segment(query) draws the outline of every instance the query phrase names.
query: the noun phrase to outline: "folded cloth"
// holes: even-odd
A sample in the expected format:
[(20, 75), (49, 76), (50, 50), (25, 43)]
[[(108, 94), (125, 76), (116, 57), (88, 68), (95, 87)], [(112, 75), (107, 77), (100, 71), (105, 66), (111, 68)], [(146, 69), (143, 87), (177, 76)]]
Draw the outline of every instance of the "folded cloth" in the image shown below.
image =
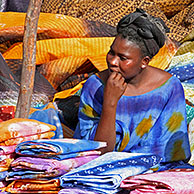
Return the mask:
[(14, 161), (15, 157), (15, 153), (11, 153), (13, 154), (0, 155), (0, 172), (6, 171), (10, 169), (11, 162)]
[(106, 142), (99, 142), (90, 140), (86, 140), (69, 138), (65, 138), (63, 139), (42, 139), (30, 141), (23, 142), (19, 144), (18, 145), (15, 150), (16, 153), (20, 155), (30, 156), (44, 158), (50, 158), (60, 160), (76, 157), (90, 155), (92, 154), (89, 152), (89, 153), (86, 151), (90, 151), (97, 149), (104, 147), (106, 147)]
[(0, 145), (3, 146), (13, 146), (17, 147), (15, 146), (25, 141), (28, 141), (40, 139), (48, 139), (52, 138), (55, 134), (54, 132), (50, 131), (48, 132), (47, 132), (39, 134), (31, 135), (22, 137), (12, 138), (6, 140), (2, 142), (0, 142)]
[(52, 172), (52, 170), (57, 169), (62, 169), (67, 172), (90, 161), (98, 157), (100, 157), (99, 156), (101, 152), (99, 151), (91, 151), (91, 155), (74, 158), (67, 159), (59, 161), (60, 160), (50, 159), (39, 158), (25, 157), (20, 157), (14, 160), (11, 165), (12, 170), (16, 171), (28, 169), (34, 170), (38, 170)]
[(59, 161), (58, 160), (50, 159), (37, 158), (25, 157), (20, 157), (15, 160), (11, 163), (11, 167), (12, 171), (10, 171), (8, 176), (7, 176), (6, 180), (29, 179), (29, 178), (34, 179), (39, 179), (44, 178), (42, 179), (49, 178), (53, 178), (64, 174), (75, 168), (76, 168), (98, 157), (99, 157), (100, 152), (98, 151), (91, 151), (91, 155), (74, 158), (67, 159)]
[(12, 193), (48, 193), (58, 193), (58, 192), (60, 189), (59, 185), (60, 187), (59, 181), (58, 179), (46, 180), (35, 180), (28, 179), (24, 180), (13, 181), (4, 189), (2, 189), (2, 191), (6, 191)]
[(63, 188), (65, 189), (61, 189), (58, 193), (59, 194), (99, 194), (99, 193), (92, 191), (86, 190), (88, 189), (84, 190), (79, 188)]
[(3, 171), (1, 172), (0, 173), (0, 181), (6, 180), (4, 179), (7, 177), (8, 173), (8, 171)]
[(151, 173), (129, 177), (121, 182), (121, 183), (120, 187), (124, 189), (130, 190), (130, 194), (136, 194), (147, 193), (152, 194), (150, 193), (165, 194), (179, 194), (181, 193), (190, 194), (194, 193), (194, 181), (193, 183), (194, 177), (194, 170), (192, 169), (173, 169), (171, 170), (163, 171), (161, 172)]
[(12, 138), (24, 137), (26, 136), (35, 135), (51, 131), (55, 131), (56, 129), (56, 127), (52, 125), (48, 124), (38, 121), (31, 119), (18, 118), (14, 118), (0, 123), (0, 133), (1, 131), (0, 142), (2, 142), (8, 140)]
[(11, 146), (0, 146), (0, 155), (4, 155), (14, 153), (15, 151), (15, 147), (17, 146), (13, 145)]
[(115, 152), (109, 152), (91, 161), (86, 164), (79, 167), (60, 177), (60, 183), (62, 187), (69, 187), (73, 186), (80, 187), (85, 187), (95, 191), (99, 191), (103, 193), (115, 193), (118, 189), (121, 181), (130, 176), (140, 174), (150, 170), (151, 167), (155, 166), (160, 163), (161, 158), (156, 155), (144, 153), (137, 153)]

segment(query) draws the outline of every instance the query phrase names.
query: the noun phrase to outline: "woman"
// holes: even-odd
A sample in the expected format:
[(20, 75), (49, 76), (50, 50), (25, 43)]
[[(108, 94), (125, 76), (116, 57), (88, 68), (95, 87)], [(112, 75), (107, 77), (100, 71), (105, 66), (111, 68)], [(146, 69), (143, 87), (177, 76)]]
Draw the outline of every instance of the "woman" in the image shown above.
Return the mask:
[(111, 46), (107, 56), (108, 69), (99, 73), (99, 76), (95, 75), (91, 76), (85, 84), (82, 90), (79, 112), (78, 116), (79, 120), (74, 136), (75, 138), (92, 139), (98, 141), (106, 141), (108, 146), (102, 152), (119, 151), (159, 154), (162, 158), (162, 162), (182, 161), (190, 159), (190, 150), (187, 131), (185, 103), (184, 92), (180, 82), (177, 78), (160, 69), (149, 66), (149, 62), (164, 44), (166, 39), (164, 31), (167, 30), (165, 24), (161, 19), (152, 17), (141, 9), (137, 9), (136, 12), (130, 14), (121, 19), (117, 27), (117, 35)]

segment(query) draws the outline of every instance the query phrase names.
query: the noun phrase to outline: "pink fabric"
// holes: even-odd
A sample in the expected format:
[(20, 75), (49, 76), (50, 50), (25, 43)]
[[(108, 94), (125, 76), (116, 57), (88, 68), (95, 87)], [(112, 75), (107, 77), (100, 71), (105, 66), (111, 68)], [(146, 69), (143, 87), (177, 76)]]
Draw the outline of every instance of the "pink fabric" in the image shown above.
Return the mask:
[[(6, 187), (9, 183), (6, 181), (0, 181), (0, 188), (2, 188)], [(1, 190), (0, 192), (1, 194)]]
[[(64, 173), (69, 171), (82, 165), (89, 162), (90, 161), (95, 159), (100, 156), (96, 153), (96, 155), (91, 155), (79, 157), (72, 158), (58, 161), (59, 160), (51, 159), (36, 158), (28, 157), (20, 157), (13, 161), (11, 165), (12, 169), (17, 170), (29, 169), (30, 170), (39, 170), (43, 171), (52, 172), (55, 170), (63, 170), (64, 172)], [(95, 154), (95, 150), (93, 153)]]
[(30, 141), (40, 139), (49, 139), (55, 135), (55, 133), (53, 132), (46, 132), (44, 133), (32, 135), (27, 136), (29, 135), (27, 135), (23, 137), (11, 138), (6, 140), (2, 142), (0, 142), (0, 146), (8, 146), (15, 145), (15, 146), (25, 141)]
[(120, 186), (121, 188), (125, 189), (130, 190), (130, 194), (146, 194), (144, 193), (150, 194), (154, 193), (155, 194), (193, 194), (194, 192), (194, 170), (190, 169), (173, 169), (175, 170), (171, 170), (160, 172), (147, 174), (132, 176), (134, 177), (129, 177), (123, 181), (122, 182)]
[(37, 135), (48, 132), (57, 130), (56, 129), (56, 127), (52, 125), (41, 122), (36, 120), (30, 119), (16, 118), (15, 118), (2, 122), (0, 122), (1, 135), (0, 136), (0, 142), (3, 142), (13, 138), (16, 138), (28, 136)]
[(0, 146), (0, 155), (4, 155), (14, 153), (15, 151), (15, 149), (16, 145), (11, 145), (13, 146)]

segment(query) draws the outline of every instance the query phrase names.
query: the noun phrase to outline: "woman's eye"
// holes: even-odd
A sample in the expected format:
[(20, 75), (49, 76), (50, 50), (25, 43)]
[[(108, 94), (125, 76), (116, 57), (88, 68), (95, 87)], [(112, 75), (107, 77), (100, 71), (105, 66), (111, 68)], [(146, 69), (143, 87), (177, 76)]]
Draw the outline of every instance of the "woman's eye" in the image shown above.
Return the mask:
[(120, 60), (122, 61), (126, 60), (126, 57), (124, 57), (120, 56)]

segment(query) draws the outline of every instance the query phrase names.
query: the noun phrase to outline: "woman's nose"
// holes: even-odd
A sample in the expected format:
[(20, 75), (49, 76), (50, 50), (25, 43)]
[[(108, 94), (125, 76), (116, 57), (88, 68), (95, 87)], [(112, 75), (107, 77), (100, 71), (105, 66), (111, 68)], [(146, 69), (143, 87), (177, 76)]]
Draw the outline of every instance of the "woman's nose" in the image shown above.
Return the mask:
[(116, 56), (112, 56), (109, 61), (110, 64), (114, 66), (118, 66), (119, 62), (118, 63), (118, 58)]

